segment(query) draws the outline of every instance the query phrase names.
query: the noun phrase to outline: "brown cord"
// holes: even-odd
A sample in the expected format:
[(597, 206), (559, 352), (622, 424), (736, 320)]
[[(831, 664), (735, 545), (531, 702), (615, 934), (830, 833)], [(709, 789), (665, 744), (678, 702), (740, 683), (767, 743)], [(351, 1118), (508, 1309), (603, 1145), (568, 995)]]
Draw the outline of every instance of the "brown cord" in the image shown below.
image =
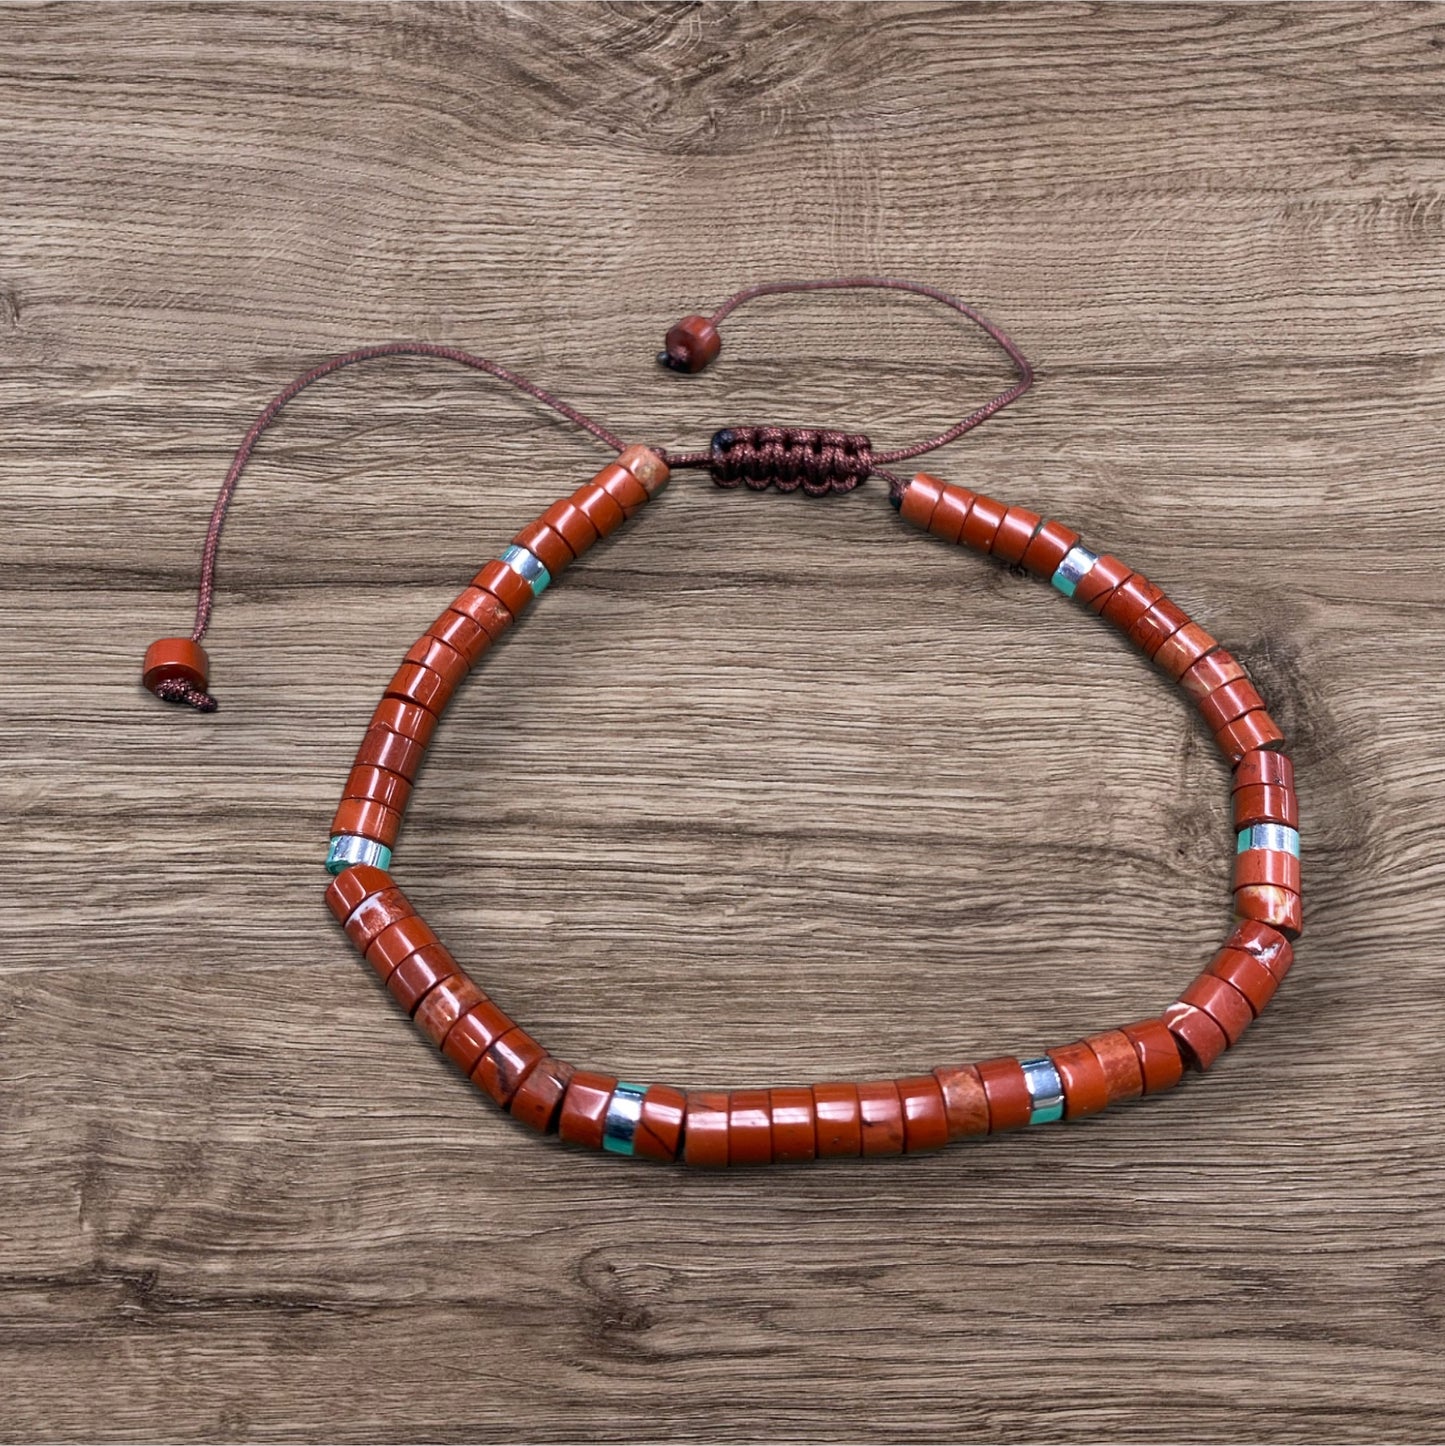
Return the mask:
[[(850, 491), (872, 474), (885, 479), (895, 507), (907, 482), (878, 465), (911, 459), (957, 439), (1021, 396), (1034, 381), (1031, 364), (1009, 337), (974, 308), (946, 293), (925, 284), (867, 275), (834, 279), (767, 283), (746, 288), (729, 297), (709, 319), (714, 330), (733, 310), (758, 297), (796, 292), (853, 289), (888, 289), (925, 296), (945, 304), (982, 328), (1011, 358), (1019, 375), (1014, 384), (949, 428), (916, 444), (876, 453), (866, 436), (820, 428), (763, 426), (725, 428), (715, 434), (707, 451), (669, 454), (657, 448), (672, 469), (707, 468), (719, 487), (775, 488), (816, 496)], [(619, 453), (626, 447), (617, 435), (517, 372), (490, 360), (455, 347), (421, 342), (394, 342), (359, 348), (328, 359), (292, 381), (268, 403), (245, 434), (225, 476), (212, 511), (203, 548), (192, 640), (199, 644), (208, 629), (214, 605), (218, 552), (226, 516), (241, 476), (261, 436), (296, 395), (326, 375), (364, 361), (402, 355), (441, 358), (486, 373), (530, 395)], [(205, 690), (177, 680), (156, 685), (157, 697), (212, 712), (217, 703)]]

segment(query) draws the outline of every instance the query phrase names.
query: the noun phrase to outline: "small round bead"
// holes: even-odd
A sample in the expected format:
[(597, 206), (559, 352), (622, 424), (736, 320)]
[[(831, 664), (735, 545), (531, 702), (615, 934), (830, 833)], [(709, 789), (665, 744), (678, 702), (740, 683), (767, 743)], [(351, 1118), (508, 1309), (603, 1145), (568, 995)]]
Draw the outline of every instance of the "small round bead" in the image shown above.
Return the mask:
[(1098, 1056), (1085, 1040), (1048, 1051), (1062, 1085), (1065, 1117), (1072, 1119), (1096, 1113), (1104, 1109), (1110, 1101), (1108, 1076)]
[(683, 1140), (684, 1160), (689, 1166), (705, 1168), (722, 1168), (727, 1166), (729, 1158), (728, 1145), (729, 1099), (725, 1092), (711, 1091), (696, 1091), (687, 1093)]
[(1065, 1102), (1062, 1078), (1050, 1057), (1040, 1056), (1020, 1061), (1030, 1098), (1029, 1124), (1036, 1124), (1057, 1121), (1063, 1117)]
[(1183, 1074), (1183, 1062), (1178, 1045), (1167, 1024), (1160, 1018), (1152, 1018), (1123, 1026), (1122, 1031), (1133, 1045), (1140, 1063), (1144, 1096), (1152, 1095), (1177, 1085)]
[(645, 1086), (620, 1081), (612, 1093), (604, 1119), (603, 1148), (612, 1153), (628, 1156), (635, 1154), (635, 1138), (641, 1115), (643, 1100), (647, 1091)]
[(721, 348), (721, 335), (708, 317), (694, 315), (683, 318), (669, 329), (665, 337), (663, 350), (658, 359), (673, 369), (693, 373), (701, 371), (717, 357)]
[(635, 1153), (650, 1158), (674, 1161), (681, 1146), (686, 1109), (686, 1097), (681, 1091), (666, 1085), (654, 1084), (649, 1087), (643, 1099), (639, 1121), (634, 1137)]
[(817, 1154), (817, 1125), (812, 1091), (805, 1087), (779, 1087), (769, 1091), (774, 1161), (778, 1163), (812, 1160)]
[(164, 683), (183, 682), (203, 692), (207, 685), (209, 664), (208, 656), (200, 644), (188, 637), (162, 638), (150, 644), (144, 655), (142, 681), (145, 688), (154, 693)]
[(819, 1157), (857, 1156), (862, 1154), (862, 1127), (858, 1086), (847, 1082), (827, 1082), (811, 1086), (817, 1123), (817, 1153)]
[(338, 875), (357, 866), (368, 866), (383, 870), (389, 869), (392, 858), (392, 849), (380, 841), (352, 834), (338, 834), (330, 838), (325, 866), (328, 873)]
[(1029, 1125), (1032, 1111), (1032, 1096), (1020, 1061), (1012, 1057), (999, 1057), (978, 1063), (975, 1067), (988, 1100), (991, 1134)]
[(613, 1077), (595, 1072), (577, 1070), (569, 1081), (564, 1097), (559, 1120), (560, 1137), (570, 1143), (594, 1149), (602, 1148), (607, 1108), (618, 1081)]
[(564, 1061), (549, 1056), (538, 1063), (528, 1074), (512, 1097), (509, 1111), (518, 1121), (539, 1133), (553, 1133), (557, 1128), (559, 1114), (567, 1086), (573, 1075), (573, 1067)]

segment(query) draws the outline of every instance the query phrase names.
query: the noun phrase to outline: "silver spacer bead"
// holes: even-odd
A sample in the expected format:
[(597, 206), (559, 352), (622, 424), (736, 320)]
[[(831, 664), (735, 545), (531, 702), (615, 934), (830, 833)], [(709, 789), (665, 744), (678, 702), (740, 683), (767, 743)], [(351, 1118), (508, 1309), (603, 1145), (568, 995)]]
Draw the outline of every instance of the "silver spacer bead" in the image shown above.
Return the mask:
[(512, 544), (502, 551), (500, 560), (530, 585), (534, 596), (540, 595), (551, 582), (550, 572), (537, 556), (525, 548)]

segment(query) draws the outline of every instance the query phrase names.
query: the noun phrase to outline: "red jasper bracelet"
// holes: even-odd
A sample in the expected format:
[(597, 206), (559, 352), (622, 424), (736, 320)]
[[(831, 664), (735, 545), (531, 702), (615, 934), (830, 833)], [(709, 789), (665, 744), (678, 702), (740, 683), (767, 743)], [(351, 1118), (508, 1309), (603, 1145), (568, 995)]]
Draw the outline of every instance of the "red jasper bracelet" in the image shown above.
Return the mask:
[[(833, 281), (772, 284), (741, 291), (709, 318), (689, 317), (669, 331), (660, 361), (676, 370), (698, 371), (719, 355), (721, 319), (746, 300), (787, 291), (868, 287), (913, 292), (941, 301), (988, 330), (1018, 368), (1018, 381), (954, 426), (915, 446), (875, 454), (867, 437), (821, 429), (766, 427), (724, 428), (705, 452), (676, 454), (623, 443), (604, 428), (498, 364), (444, 346), (397, 344), (347, 353), (298, 378), (261, 414), (237, 453), (212, 515), (193, 635), (152, 644), (142, 680), (158, 697), (211, 711), (202, 638), (209, 620), (219, 533), (238, 478), (258, 438), (292, 395), (337, 368), (380, 356), (414, 353), (459, 361), (522, 388), (613, 447), (620, 455), (578, 490), (550, 506), (479, 572), (407, 652), (370, 720), (332, 823), (327, 903), (350, 940), (427, 1037), (496, 1103), (526, 1126), (593, 1149), (712, 1167), (932, 1150), (958, 1138), (1095, 1113), (1114, 1102), (1167, 1090), (1190, 1068), (1206, 1071), (1262, 1011), (1287, 973), (1302, 923), (1297, 798), (1282, 736), (1242, 665), (1144, 576), (1083, 546), (1077, 533), (1057, 522), (920, 473), (905, 481), (880, 465), (921, 455), (975, 427), (1028, 390), (1033, 371), (1008, 337), (963, 303), (933, 288), (885, 278), (853, 277)], [(661, 494), (674, 469), (706, 466), (717, 485), (844, 493), (872, 475), (888, 481), (890, 501), (908, 523), (1039, 577), (1114, 625), (1193, 700), (1233, 769), (1235, 927), (1209, 964), (1161, 1014), (1028, 1057), (1005, 1056), (895, 1079), (717, 1091), (634, 1084), (554, 1058), (473, 982), (415, 910), (387, 870), (423, 753), (447, 701), (493, 643), (572, 562)]]

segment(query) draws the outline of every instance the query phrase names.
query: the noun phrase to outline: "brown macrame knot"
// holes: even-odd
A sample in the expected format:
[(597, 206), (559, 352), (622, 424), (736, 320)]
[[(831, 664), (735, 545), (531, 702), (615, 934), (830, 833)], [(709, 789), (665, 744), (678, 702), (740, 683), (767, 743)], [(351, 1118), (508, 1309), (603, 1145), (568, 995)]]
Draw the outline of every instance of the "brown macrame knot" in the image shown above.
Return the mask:
[(851, 491), (872, 473), (871, 442), (866, 435), (817, 428), (770, 426), (732, 427), (718, 431), (711, 440), (709, 470), (716, 485), (727, 489), (744, 485), (757, 491), (772, 486), (785, 493), (801, 488), (810, 497)]

